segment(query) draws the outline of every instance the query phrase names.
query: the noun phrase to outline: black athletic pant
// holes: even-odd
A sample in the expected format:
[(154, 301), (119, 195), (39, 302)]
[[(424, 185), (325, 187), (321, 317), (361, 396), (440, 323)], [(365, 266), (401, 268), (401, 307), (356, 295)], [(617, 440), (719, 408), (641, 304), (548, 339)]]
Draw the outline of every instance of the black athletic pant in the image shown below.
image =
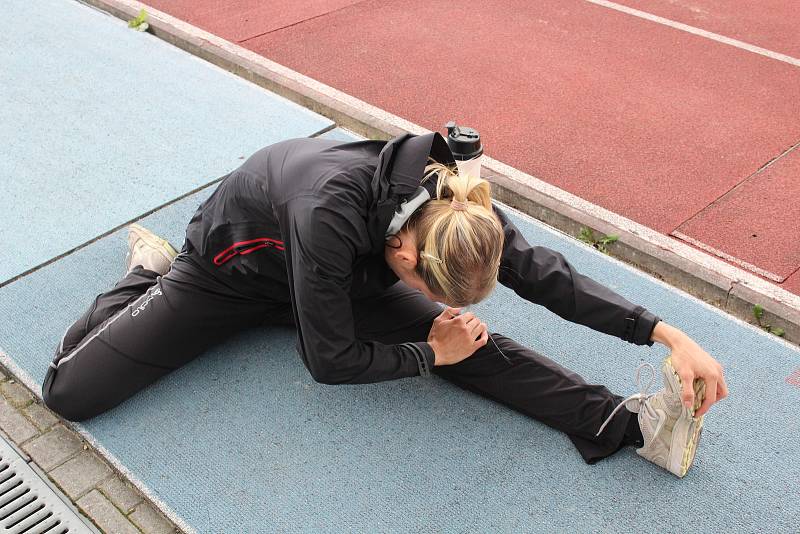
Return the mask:
[[(268, 324), (292, 324), (290, 305), (270, 300), (267, 295), (251, 296), (253, 287), (266, 287), (240, 275), (215, 275), (202, 258), (185, 249), (163, 277), (137, 266), (111, 290), (98, 296), (87, 312), (66, 331), (43, 383), (43, 397), (47, 406), (69, 420), (85, 420), (110, 409), (164, 375), (202, 354), (205, 350), (239, 331)], [(435, 367), (432, 372), (457, 385), (509, 406), (569, 435), (585, 461), (592, 463), (615, 452), (627, 444), (642, 444), (636, 418), (625, 410), (613, 419), (600, 438), (594, 437), (602, 422), (621, 400), (602, 386), (587, 384), (580, 376), (506, 337), (492, 333), (495, 342), (507, 358), (502, 357), (492, 341), (459, 364)], [(391, 343), (426, 340), (434, 319), (442, 310), (417, 291), (398, 282), (379, 297), (353, 301), (357, 335), (362, 339)]]

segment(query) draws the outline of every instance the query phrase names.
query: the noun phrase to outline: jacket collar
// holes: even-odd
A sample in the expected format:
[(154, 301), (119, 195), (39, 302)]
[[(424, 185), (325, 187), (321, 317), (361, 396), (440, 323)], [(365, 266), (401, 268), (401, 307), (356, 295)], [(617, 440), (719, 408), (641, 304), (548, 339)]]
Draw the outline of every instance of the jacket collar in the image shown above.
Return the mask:
[[(420, 187), (425, 167), (430, 157), (446, 165), (455, 165), (455, 160), (445, 140), (439, 132), (423, 135), (404, 134), (388, 141), (379, 154), (378, 162), (372, 182), (373, 202), (370, 213), (369, 232), (373, 253), (382, 252), (385, 241), (385, 232), (399, 204), (414, 193)], [(430, 180), (424, 184), (434, 198), (436, 184)]]

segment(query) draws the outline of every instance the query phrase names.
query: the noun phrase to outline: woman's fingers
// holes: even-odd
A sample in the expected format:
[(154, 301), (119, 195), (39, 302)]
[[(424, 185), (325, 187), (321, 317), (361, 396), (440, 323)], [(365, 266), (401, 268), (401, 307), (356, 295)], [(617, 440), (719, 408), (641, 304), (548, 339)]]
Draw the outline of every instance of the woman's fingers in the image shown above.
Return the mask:
[(706, 387), (705, 390), (705, 398), (699, 408), (695, 413), (695, 417), (699, 417), (705, 414), (709, 409), (717, 400), (717, 381), (714, 379), (706, 379), (705, 382)]
[(487, 329), (486, 323), (481, 322), (479, 318), (475, 318), (475, 320), (468, 324), (469, 330), (470, 339), (474, 340), (479, 337), (483, 331)]
[(484, 328), (479, 338), (474, 341), (473, 346), (473, 352), (486, 345), (488, 341), (488, 329), (486, 329), (484, 323)]
[(466, 312), (468, 313), (461, 314), (458, 318), (465, 324), (467, 324), (474, 320), (478, 319), (477, 318), (472, 312)]
[(698, 417), (706, 414), (712, 405), (716, 402), (726, 397), (728, 393), (724, 377), (722, 366), (717, 363), (702, 377), (705, 381), (706, 386), (705, 391), (705, 399), (701, 406), (695, 415)]
[(451, 314), (448, 309), (447, 307), (444, 307), (441, 312), (434, 320), (434, 322), (441, 322), (441, 321), (449, 318)]
[(718, 390), (717, 399), (721, 400), (727, 397), (728, 395), (728, 389), (726, 384), (724, 378), (718, 382), (717, 386)]
[(461, 312), (461, 308), (454, 308), (447, 306), (444, 311), (445, 319), (453, 319), (459, 317)]
[(681, 381), (682, 391), (681, 396), (683, 404), (688, 408), (692, 408), (694, 401), (694, 393), (693, 388), (694, 374), (691, 370), (687, 370), (679, 375)]
[(479, 337), (482, 332), (487, 329), (486, 323), (482, 322), (478, 317), (471, 313), (468, 313), (463, 316), (464, 318), (464, 323), (466, 330), (470, 337), (470, 340), (474, 340)]

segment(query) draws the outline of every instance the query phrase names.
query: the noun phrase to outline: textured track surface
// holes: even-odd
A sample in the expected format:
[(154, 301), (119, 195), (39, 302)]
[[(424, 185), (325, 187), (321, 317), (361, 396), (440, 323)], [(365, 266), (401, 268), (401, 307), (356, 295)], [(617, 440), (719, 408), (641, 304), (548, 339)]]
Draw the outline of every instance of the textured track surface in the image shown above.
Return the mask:
[(15, 22), (4, 31), (0, 42), (14, 44), (0, 47), (0, 180), (0, 204), (4, 218), (0, 228), (0, 283), (176, 197), (217, 178), (241, 163), (239, 159), (263, 146), (290, 137), (311, 135), (332, 124), (329, 120), (184, 53), (153, 36), (129, 30), (123, 21), (67, 0), (45, 0), (34, 2), (14, 2)]
[(334, 139), (347, 142), (360, 140), (364, 138), (362, 138), (345, 129), (341, 128), (336, 128), (319, 135), (323, 138)]
[[(800, 434), (795, 412), (800, 390), (785, 380), (800, 364), (799, 351), (537, 224), (519, 222), (529, 240), (561, 250), (577, 267), (688, 332), (726, 367), (731, 396), (709, 413), (694, 468), (683, 481), (641, 459), (630, 449), (594, 466), (586, 466), (565, 437), (526, 417), (435, 378), (404, 380), (364, 386), (325, 386), (313, 382), (294, 351), (294, 333), (285, 329), (262, 329), (237, 337), (169, 376), (112, 411), (85, 424), (91, 433), (162, 499), (200, 532), (273, 530), (278, 531), (526, 531), (553, 532), (552, 524), (571, 532), (625, 532), (645, 530), (652, 524), (669, 524), (674, 530), (756, 531), (768, 520), (774, 532), (790, 532), (798, 515)], [(124, 234), (119, 232), (1, 289), (0, 314), (18, 318), (0, 327), (0, 346), (39, 382), (63, 330), (88, 306), (96, 293), (110, 287), (121, 273), (125, 247)], [(503, 289), (475, 311), (490, 325), (621, 394), (632, 394), (634, 368), (643, 360), (657, 364), (667, 353), (661, 348), (638, 347), (569, 323)], [(142, 223), (176, 242), (202, 193), (156, 213)], [(693, 514), (677, 513), (663, 502), (691, 503)], [(41, 291), (46, 287), (60, 287), (56, 294)]]
[[(474, 125), (485, 135), (487, 153), (613, 211), (667, 233), (799, 140), (800, 101), (788, 98), (800, 85), (799, 68), (587, 3), (568, 11), (557, 1), (538, 1), (534, 10), (525, 2), (490, 1), (482, 4), (478, 16), (471, 16), (471, 6), (454, 7), (448, 2), (413, 0), (407, 3), (372, 0), (243, 43), (246, 47), (428, 128), (439, 129), (452, 116)], [(463, 20), (456, 35), (433, 28), (446, 28), (453, 19)]]

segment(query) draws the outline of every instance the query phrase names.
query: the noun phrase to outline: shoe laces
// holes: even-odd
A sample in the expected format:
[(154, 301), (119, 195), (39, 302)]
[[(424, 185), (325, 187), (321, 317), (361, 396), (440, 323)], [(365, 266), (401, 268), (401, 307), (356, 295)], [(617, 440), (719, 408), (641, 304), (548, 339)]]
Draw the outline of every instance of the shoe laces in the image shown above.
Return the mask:
[[(640, 391), (632, 395), (620, 402), (603, 423), (595, 436), (600, 435), (608, 424), (619, 411), (630, 403), (638, 403), (636, 410), (630, 410), (638, 413), (649, 399), (656, 394), (647, 392), (655, 381), (656, 373), (655, 369), (650, 363), (642, 363), (637, 367), (636, 374), (636, 384)], [(641, 371), (646, 368), (650, 371), (649, 381), (642, 387), (642, 378)]]

